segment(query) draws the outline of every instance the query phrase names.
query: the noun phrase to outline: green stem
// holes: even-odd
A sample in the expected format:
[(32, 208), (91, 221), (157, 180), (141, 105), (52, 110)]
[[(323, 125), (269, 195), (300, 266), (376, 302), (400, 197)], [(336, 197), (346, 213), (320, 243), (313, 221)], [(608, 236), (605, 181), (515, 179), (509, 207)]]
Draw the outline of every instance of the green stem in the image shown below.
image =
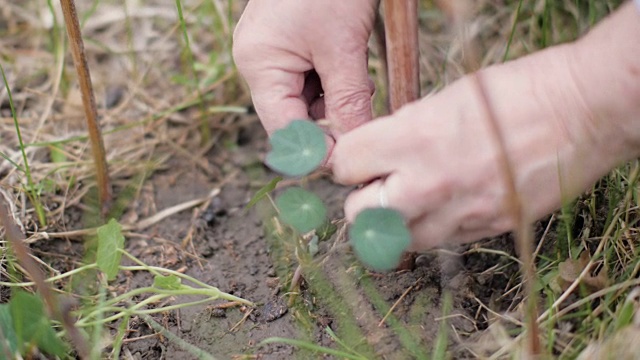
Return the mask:
[(39, 196), (36, 191), (31, 173), (29, 164), (25, 149), (25, 146), (22, 138), (18, 120), (12, 96), (11, 90), (9, 86), (3, 66), (0, 63), (0, 69), (7, 93), (11, 112), (19, 143), (20, 148), (24, 163), (24, 168), (27, 179), (27, 187), (28, 185), (27, 193), (34, 206), (39, 222), (42, 227), (46, 227), (46, 218), (43, 206), (42, 205)]
[(523, 0), (520, 0), (517, 7), (515, 17), (513, 22), (508, 40), (505, 51), (502, 61), (505, 62), (507, 59), (510, 48), (515, 32), (516, 26), (518, 22), (519, 17)]
[[(45, 279), (45, 283), (52, 283), (59, 280), (69, 277), (84, 271), (92, 269), (97, 268), (97, 264), (93, 263), (94, 264), (89, 264), (67, 272)], [(35, 285), (35, 282), (22, 282), (18, 283), (6, 282), (0, 282), (0, 286), (15, 287), (26, 287)]]
[[(159, 308), (142, 310), (139, 310), (140, 306), (134, 306), (130, 308), (114, 307), (105, 308), (98, 309), (104, 312), (110, 311), (118, 313), (106, 318), (102, 318), (90, 322), (88, 317), (82, 319), (76, 323), (77, 326), (82, 327), (86, 327), (104, 324), (117, 320), (125, 316), (148, 314), (155, 314), (188, 307), (198, 305), (215, 300), (217, 299), (208, 298), (181, 304), (177, 304)], [(164, 296), (153, 299), (156, 301), (160, 300), (169, 296)]]

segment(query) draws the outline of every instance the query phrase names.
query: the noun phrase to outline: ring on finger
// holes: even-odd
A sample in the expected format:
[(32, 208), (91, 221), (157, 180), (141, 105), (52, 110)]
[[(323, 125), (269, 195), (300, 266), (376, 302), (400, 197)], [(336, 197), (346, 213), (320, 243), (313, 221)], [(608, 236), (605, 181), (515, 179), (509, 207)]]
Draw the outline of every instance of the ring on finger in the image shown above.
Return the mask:
[(379, 204), (381, 208), (386, 208), (388, 205), (388, 198), (385, 187), (385, 183), (384, 180), (380, 180), (379, 193), (378, 192), (379, 198)]

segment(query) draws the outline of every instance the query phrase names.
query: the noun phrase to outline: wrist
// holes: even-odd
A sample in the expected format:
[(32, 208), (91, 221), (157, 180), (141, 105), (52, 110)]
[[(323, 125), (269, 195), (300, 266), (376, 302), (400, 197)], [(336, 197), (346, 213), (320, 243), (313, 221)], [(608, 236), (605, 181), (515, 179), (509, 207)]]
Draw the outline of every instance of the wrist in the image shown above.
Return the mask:
[(605, 19), (582, 39), (569, 46), (569, 70), (576, 85), (580, 97), (585, 105), (585, 115), (597, 136), (601, 134), (600, 139), (607, 142), (612, 151), (616, 151), (618, 163), (640, 156), (640, 79), (640, 10), (629, 2), (620, 7), (616, 12)]

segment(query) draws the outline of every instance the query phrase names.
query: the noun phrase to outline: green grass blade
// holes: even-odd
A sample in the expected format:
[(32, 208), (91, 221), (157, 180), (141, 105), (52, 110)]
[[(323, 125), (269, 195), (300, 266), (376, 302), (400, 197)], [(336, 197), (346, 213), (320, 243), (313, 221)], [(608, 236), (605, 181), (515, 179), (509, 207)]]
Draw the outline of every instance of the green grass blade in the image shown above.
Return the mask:
[(18, 170), (23, 173), (25, 172), (24, 168), (15, 162), (5, 154), (4, 153), (0, 151), (0, 157), (4, 158), (7, 161), (12, 165)]
[(267, 196), (271, 192), (274, 190), (277, 185), (284, 177), (278, 176), (273, 179), (267, 184), (258, 190), (245, 207), (244, 210), (246, 211), (253, 207), (255, 204)]
[(175, 2), (177, 10), (182, 33), (185, 44), (185, 53), (190, 66), (190, 70), (192, 74), (194, 82), (194, 90), (196, 90), (198, 94), (199, 103), (201, 110), (200, 128), (203, 144), (207, 143), (211, 137), (211, 133), (206, 120), (206, 110), (204, 106), (204, 97), (198, 84), (197, 72), (196, 72), (194, 56), (190, 46), (190, 42), (183, 13), (183, 9), (181, 0), (176, 0)]
[(9, 100), (9, 104), (20, 148), (24, 163), (24, 172), (27, 178), (27, 183), (28, 187), (27, 192), (34, 206), (41, 226), (46, 226), (46, 219), (43, 207), (36, 192), (30, 169), (24, 143), (22, 137), (12, 95), (4, 69), (4, 68), (0, 62), (0, 72), (2, 76)]
[(515, 16), (508, 39), (502, 61), (504, 62), (507, 60), (510, 49), (514, 36), (516, 28), (516, 26), (518, 22), (523, 1), (524, 0), (520, 0), (517, 7)]
[(431, 359), (435, 360), (442, 360), (447, 359), (448, 331), (448, 326), (446, 318), (451, 312), (452, 304), (452, 297), (450, 293), (446, 292), (443, 297), (442, 307), (443, 309), (443, 314), (441, 322), (439, 331), (437, 335)]

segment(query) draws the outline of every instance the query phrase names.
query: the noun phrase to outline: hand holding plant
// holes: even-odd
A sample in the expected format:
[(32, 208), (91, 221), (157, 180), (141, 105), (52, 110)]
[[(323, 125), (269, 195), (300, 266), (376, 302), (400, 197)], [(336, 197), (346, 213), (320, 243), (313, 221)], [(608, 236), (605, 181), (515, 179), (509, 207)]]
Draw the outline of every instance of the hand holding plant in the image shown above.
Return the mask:
[[(396, 268), (404, 251), (410, 243), (410, 235), (402, 217), (397, 211), (384, 208), (376, 208), (372, 206), (360, 213), (351, 226), (349, 233), (350, 242), (356, 254), (364, 263), (375, 270), (386, 271)], [(275, 170), (288, 176), (306, 176), (318, 167), (326, 156), (326, 147), (323, 131), (312, 122), (303, 120), (294, 120), (286, 128), (276, 131), (271, 138), (272, 151), (268, 155), (265, 162)], [(326, 222), (327, 211), (321, 199), (316, 195), (299, 187), (294, 187), (277, 196), (276, 203), (280, 219), (301, 234), (319, 230)]]
[[(497, 159), (500, 151), (491, 140), (490, 119), (482, 103), (479, 89), (472, 76), (482, 76), (485, 92), (494, 112), (494, 120), (502, 134), (518, 191), (528, 220), (533, 221), (560, 207), (562, 201), (575, 197), (612, 168), (638, 155), (640, 128), (636, 119), (640, 106), (640, 77), (627, 69), (640, 68), (640, 43), (626, 35), (631, 28), (640, 31), (640, 16), (631, 5), (623, 7), (576, 44), (555, 47), (505, 64), (488, 68), (460, 80), (436, 95), (408, 105), (391, 116), (370, 122), (341, 137), (337, 142), (330, 161), (337, 181), (344, 184), (360, 184), (383, 178), (351, 194), (346, 201), (345, 212), (348, 220), (353, 221), (361, 210), (378, 204), (380, 188), (384, 186), (389, 206), (400, 211), (409, 224), (413, 237), (412, 250), (421, 250), (448, 243), (465, 243), (496, 235), (514, 229), (515, 225), (505, 202), (506, 186), (500, 176)], [(611, 43), (610, 38), (621, 39)]]
[[(332, 120), (330, 135), (334, 138), (371, 119), (371, 97), (373, 85), (368, 76), (367, 58), (368, 40), (373, 27), (377, 4), (377, 0), (326, 1), (304, 0), (263, 0), (249, 2), (236, 29), (234, 36), (234, 58), (239, 70), (250, 86), (254, 105), (267, 132), (271, 133), (286, 126), (292, 119), (317, 119), (326, 118)], [(327, 137), (331, 146), (334, 141)]]

